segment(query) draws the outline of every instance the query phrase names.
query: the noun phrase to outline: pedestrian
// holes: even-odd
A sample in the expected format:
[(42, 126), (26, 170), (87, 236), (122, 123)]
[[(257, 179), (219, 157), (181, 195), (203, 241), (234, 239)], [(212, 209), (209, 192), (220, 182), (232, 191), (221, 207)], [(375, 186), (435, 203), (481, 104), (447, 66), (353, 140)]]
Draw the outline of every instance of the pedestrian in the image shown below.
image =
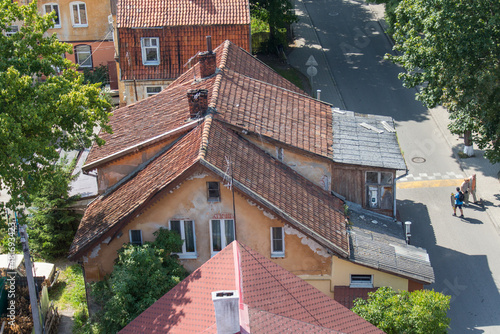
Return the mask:
[[(456, 209), (459, 208), (460, 212), (461, 213), (460, 218), (464, 218), (462, 206), (463, 204), (464, 196), (460, 189), (460, 187), (457, 187), (456, 190), (457, 191), (454, 195), (455, 200), (454, 211), (453, 216), (456, 216)], [(453, 193), (452, 194), (453, 196)]]
[(465, 206), (468, 206), (469, 204), (469, 191), (471, 187), (470, 186), (470, 180), (469, 178), (465, 178), (460, 187), (461, 192), (464, 194), (464, 202)]
[(470, 194), (472, 194), (473, 198), (473, 202), (474, 204), (478, 204), (479, 202), (477, 201), (476, 194), (476, 174), (474, 174), (469, 178), (470, 180)]

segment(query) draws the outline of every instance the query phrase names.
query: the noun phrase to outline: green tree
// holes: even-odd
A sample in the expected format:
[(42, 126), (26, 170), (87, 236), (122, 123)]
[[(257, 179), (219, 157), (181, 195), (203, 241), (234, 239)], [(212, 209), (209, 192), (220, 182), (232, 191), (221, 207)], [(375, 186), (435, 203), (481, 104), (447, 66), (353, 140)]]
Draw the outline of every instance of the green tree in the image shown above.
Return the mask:
[(270, 38), (268, 44), (269, 51), (275, 51), (275, 48), (280, 45), (283, 46), (286, 44), (286, 33), (290, 25), (298, 20), (297, 16), (293, 13), (293, 6), (289, 0), (250, 0), (251, 12), (252, 16), (268, 24), (270, 32)]
[(71, 175), (76, 162), (67, 165), (65, 158), (61, 162), (57, 163), (51, 173), (50, 177), (42, 181), (41, 188), (33, 197), (33, 206), (30, 210), (31, 217), (29, 218), (30, 236), (30, 248), (36, 253), (46, 258), (54, 258), (67, 255), (67, 253), (78, 227), (81, 215), (75, 212), (70, 206), (78, 200), (79, 196), (69, 196), (70, 184), (78, 175)]
[(116, 333), (166, 293), (187, 276), (187, 272), (179, 262), (178, 257), (172, 253), (180, 248), (183, 242), (179, 235), (166, 229), (160, 229), (153, 234), (156, 238), (154, 242), (147, 242), (141, 246), (129, 244), (124, 245), (118, 252), (118, 256), (111, 275), (108, 280), (93, 284), (92, 289), (94, 298), (103, 308), (98, 317), (100, 331), (104, 333)]
[(450, 297), (430, 290), (417, 290), (410, 293), (406, 291), (396, 292), (388, 287), (381, 287), (377, 291), (368, 293), (369, 297), (365, 300), (359, 298), (355, 300), (352, 311), (379, 328), (389, 334), (405, 333), (408, 334), (447, 333), (450, 320), (446, 314), (449, 307)]
[[(36, 1), (22, 6), (10, 0), (0, 0), (0, 187), (8, 189), (11, 199), (9, 207), (14, 208), (21, 204), (29, 206), (30, 195), (38, 191), (43, 180), (51, 176), (54, 164), (59, 157), (57, 149), (61, 148), (67, 151), (77, 148), (89, 147), (94, 139), (103, 144), (94, 132), (96, 126), (102, 126), (107, 132), (111, 129), (106, 125), (111, 107), (97, 85), (83, 85), (83, 75), (76, 71), (75, 65), (63, 57), (66, 52), (72, 52), (70, 45), (59, 42), (55, 34), (48, 36), (46, 32), (53, 24), (54, 13), (42, 17), (38, 14)], [(15, 22), (23, 22), (18, 32), (7, 37), (4, 33)]]
[(473, 139), (480, 149), (485, 149), (486, 157), (492, 162), (500, 162), (500, 1), (482, 0), (402, 0), (395, 11), (394, 37), (396, 44), (394, 49), (401, 54), (386, 56), (404, 67), (405, 71), (400, 77), (406, 87), (420, 87), (416, 97), (429, 107), (443, 105), (450, 113), (450, 131), (456, 134), (466, 134), (466, 146), (472, 147), (472, 143), (467, 139)]

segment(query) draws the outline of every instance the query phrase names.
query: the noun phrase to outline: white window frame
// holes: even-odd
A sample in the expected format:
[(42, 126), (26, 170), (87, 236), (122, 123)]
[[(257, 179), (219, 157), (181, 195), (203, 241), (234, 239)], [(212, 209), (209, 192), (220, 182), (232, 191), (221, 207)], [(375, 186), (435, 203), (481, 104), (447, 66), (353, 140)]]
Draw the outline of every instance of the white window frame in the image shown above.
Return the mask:
[(134, 243), (132, 239), (132, 231), (139, 231), (140, 235), (140, 240), (141, 238), (140, 245), (143, 245), (143, 239), (142, 230), (129, 230), (129, 240), (131, 244), (136, 244), (138, 243)]
[[(50, 12), (55, 11), (56, 12), (59, 23), (56, 23), (54, 20), (54, 28), (61, 28), (61, 20), (59, 6), (57, 3), (47, 3), (43, 5), (45, 14), (49, 14)], [(47, 6), (50, 6), (51, 11), (47, 11)], [(55, 7), (56, 9), (53, 8)]]
[[(146, 97), (151, 97), (151, 96), (159, 94), (163, 89), (163, 87), (161, 86), (147, 86), (146, 85), (145, 90)], [(154, 89), (160, 88), (160, 91), (158, 92), (148, 92), (148, 88), (149, 89), (152, 88), (156, 88)]]
[(19, 33), (19, 26), (17, 25), (13, 25), (9, 26), (9, 27), (11, 31), (5, 31), (5, 36), (9, 37), (17, 33), (18, 31)]
[[(159, 65), (160, 63), (160, 53), (159, 38), (157, 37), (142, 37), (141, 40), (141, 49), (142, 59), (143, 65)], [(147, 50), (149, 49), (155, 49), (156, 51), (156, 60), (147, 60)], [(153, 43), (148, 43), (151, 45), (147, 46), (145, 45), (146, 41), (151, 41), (155, 40), (157, 45), (153, 46), (151, 44)]]
[[(171, 228), (171, 222), (174, 221), (180, 221), (181, 236), (182, 241), (183, 239), (182, 252), (176, 253), (179, 257), (181, 259), (195, 259), (198, 257), (196, 247), (196, 239), (195, 224), (194, 220), (188, 219), (173, 219), (169, 220), (169, 230), (173, 230)], [(193, 234), (194, 249), (194, 252), (188, 252), (186, 251), (185, 234), (185, 222), (191, 222), (192, 226)]]
[(351, 274), (350, 277), (350, 288), (373, 288), (373, 275), (357, 274)]
[[(80, 68), (93, 68), (92, 53), (92, 49), (90, 45), (86, 44), (80, 44), (74, 46), (75, 62), (75, 63), (79, 65)], [(88, 59), (90, 59), (90, 65), (86, 65), (80, 64), (80, 59), (79, 54), (81, 54), (77, 52), (77, 48), (82, 46), (84, 46), (88, 47), (89, 51), (88, 50), (88, 55), (84, 60), (85, 61)], [(82, 52), (85, 54), (87, 53), (87, 52)]]
[[(285, 257), (285, 241), (284, 228), (282, 227), (271, 227), (270, 230), (271, 251), (271, 258)], [(274, 233), (272, 232), (276, 229), (281, 229), (281, 234), (282, 248), (281, 252), (274, 249), (274, 242), (275, 240), (273, 239)]]
[[(70, 5), (70, 14), (72, 21), (73, 28), (74, 27), (88, 27), (88, 17), (86, 7), (86, 2), (77, 1), (75, 2), (71, 2)], [(82, 14), (80, 9), (80, 5), (84, 4), (84, 9), (85, 19), (86, 23), (81, 23), (82, 21)], [(75, 22), (75, 17), (73, 7), (77, 5), (78, 18), (78, 22)]]
[(235, 240), (235, 234), (236, 234), (235, 230), (234, 219), (212, 219), (209, 221), (210, 233), (210, 245), (211, 257), (215, 256), (220, 251), (215, 251), (213, 248), (213, 237), (212, 226), (214, 221), (219, 221), (221, 233), (221, 250), (225, 248), (228, 244), (225, 233), (224, 234), (225, 229), (225, 225), (226, 221), (231, 221), (233, 226), (233, 240)]

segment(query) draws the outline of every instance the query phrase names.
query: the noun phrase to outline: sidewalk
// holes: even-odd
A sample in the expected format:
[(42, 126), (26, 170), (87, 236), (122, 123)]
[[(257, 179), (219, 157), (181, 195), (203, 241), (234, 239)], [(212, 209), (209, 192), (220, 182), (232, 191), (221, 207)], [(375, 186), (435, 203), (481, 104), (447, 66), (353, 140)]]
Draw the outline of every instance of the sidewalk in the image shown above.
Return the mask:
[[(321, 100), (330, 103), (335, 107), (345, 109), (345, 105), (325, 56), (323, 47), (319, 41), (318, 35), (313, 25), (306, 8), (302, 0), (295, 0), (295, 11), (300, 20), (292, 26), (295, 37), (295, 48), (289, 55), (290, 64), (308, 76), (306, 63), (312, 54), (318, 64), (317, 68), (318, 72), (313, 78), (312, 87), (314, 97), (317, 89), (321, 89)], [(477, 197), (482, 199), (486, 212), (493, 223), (498, 233), (500, 233), (500, 184), (499, 179), (500, 163), (492, 164), (484, 157), (484, 151), (475, 148), (475, 157), (461, 159), (457, 153), (463, 150), (463, 140), (450, 133), (447, 127), (449, 123), (448, 114), (444, 108), (440, 107), (428, 110), (446, 140), (457, 162), (467, 178), (475, 173), (477, 178)], [(368, 4), (375, 19), (385, 28), (386, 24), (383, 19), (384, 14), (382, 5)]]

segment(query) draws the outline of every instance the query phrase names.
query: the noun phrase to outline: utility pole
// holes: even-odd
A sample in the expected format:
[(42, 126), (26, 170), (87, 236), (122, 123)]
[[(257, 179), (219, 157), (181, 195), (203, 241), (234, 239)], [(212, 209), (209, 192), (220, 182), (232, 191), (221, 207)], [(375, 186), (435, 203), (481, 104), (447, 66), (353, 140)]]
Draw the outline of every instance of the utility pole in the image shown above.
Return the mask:
[(24, 256), (26, 273), (29, 291), (30, 302), (31, 306), (34, 326), (35, 334), (42, 334), (42, 330), (40, 320), (37, 298), (34, 280), (33, 275), (28, 242), (27, 226), (23, 225), (18, 229), (20, 230), (21, 242), (23, 246), (23, 250)]

